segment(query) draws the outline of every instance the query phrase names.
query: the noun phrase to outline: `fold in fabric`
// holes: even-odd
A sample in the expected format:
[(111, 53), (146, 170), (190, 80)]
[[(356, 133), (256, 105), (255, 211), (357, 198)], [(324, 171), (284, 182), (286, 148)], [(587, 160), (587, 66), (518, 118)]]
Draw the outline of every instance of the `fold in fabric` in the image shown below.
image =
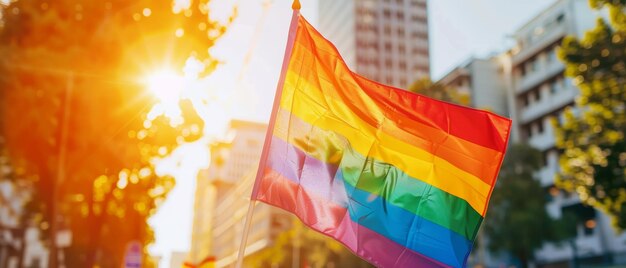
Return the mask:
[(333, 45), (325, 39), (301, 16), (295, 12), (288, 48), (261, 162), (252, 198), (284, 209), (296, 215), (308, 226), (339, 241), (360, 257), (379, 267), (464, 267), (485, 214), (508, 142), (511, 121), (492, 113), (446, 103), (368, 80), (350, 71)]

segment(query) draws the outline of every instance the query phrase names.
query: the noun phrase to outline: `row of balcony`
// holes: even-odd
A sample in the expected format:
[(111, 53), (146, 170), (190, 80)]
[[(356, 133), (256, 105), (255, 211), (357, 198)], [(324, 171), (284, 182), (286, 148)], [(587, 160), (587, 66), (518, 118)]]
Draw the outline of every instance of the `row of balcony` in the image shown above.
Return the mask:
[(540, 52), (546, 47), (558, 41), (562, 38), (568, 34), (568, 29), (566, 24), (560, 24), (551, 29), (547, 32), (533, 40), (531, 44), (526, 44), (526, 46), (517, 53), (512, 54), (512, 59), (513, 65), (517, 65)]
[(533, 103), (526, 107), (521, 109), (520, 118), (521, 123), (528, 123), (553, 112), (554, 111), (574, 102), (575, 99), (578, 94), (578, 89), (570, 85), (566, 85), (565, 87), (558, 91), (553, 93), (550, 97), (546, 98), (542, 98), (537, 102)]
[(564, 67), (563, 63), (555, 59), (550, 60), (552, 61), (541, 61), (538, 69), (523, 76), (519, 78), (519, 81), (516, 87), (516, 93), (522, 93), (541, 85), (541, 84), (559, 74), (564, 71)]

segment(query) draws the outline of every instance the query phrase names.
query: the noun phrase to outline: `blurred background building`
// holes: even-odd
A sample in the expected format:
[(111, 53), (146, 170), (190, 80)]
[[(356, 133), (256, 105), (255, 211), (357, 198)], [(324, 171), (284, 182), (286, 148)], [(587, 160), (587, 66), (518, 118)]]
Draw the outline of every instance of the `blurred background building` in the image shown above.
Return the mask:
[[(0, 267), (14, 268), (23, 267), (47, 267), (48, 263), (48, 251), (40, 240), (40, 234), (37, 227), (33, 226), (25, 227), (19, 224), (22, 213), (22, 203), (26, 201), (28, 197), (27, 192), (20, 189), (19, 185), (13, 184), (0, 180)], [(10, 173), (10, 170), (5, 169), (9, 166), (5, 166), (0, 163), (0, 173)]]
[(343, 1), (329, 0), (319, 0), (319, 29), (328, 39), (334, 43), (350, 68), (359, 74), (379, 82), (402, 88), (406, 88), (409, 84), (419, 78), (428, 76), (430, 71), (427, 5), (427, 0), (347, 0)]
[(175, 268), (180, 268), (184, 267), (184, 265), (188, 257), (188, 252), (184, 252), (174, 251), (176, 252), (172, 252), (170, 258), (170, 266), (168, 267)]
[[(215, 257), (215, 267), (234, 267), (242, 235), (243, 226), (249, 203), (249, 197), (254, 181), (264, 141), (267, 126), (263, 124), (245, 121), (233, 120), (230, 124), (226, 141), (216, 143), (211, 146), (211, 160), (208, 170), (199, 175), (197, 185), (190, 261), (194, 264), (200, 264)], [(261, 203), (257, 203), (252, 221), (246, 248), (246, 257), (257, 253), (270, 246), (277, 235), (288, 228), (291, 223), (291, 216), (282, 210)]]
[[(511, 141), (516, 142), (525, 142), (541, 151), (544, 157), (544, 165), (536, 175), (545, 191), (544, 195), (549, 201), (546, 209), (553, 218), (560, 218), (564, 212), (572, 212), (576, 215), (577, 236), (563, 243), (547, 243), (534, 253), (539, 267), (571, 267), (575, 258), (578, 264), (597, 265), (611, 263), (626, 264), (626, 234), (617, 234), (612, 227), (608, 216), (592, 207), (584, 206), (576, 195), (558, 190), (554, 184), (554, 178), (559, 169), (559, 153), (555, 146), (555, 136), (551, 122), (553, 118), (561, 121), (563, 109), (573, 106), (575, 99), (579, 92), (570, 79), (564, 76), (564, 65), (557, 57), (557, 50), (564, 37), (571, 35), (581, 38), (585, 32), (595, 26), (597, 12), (591, 10), (587, 0), (559, 0), (523, 25), (513, 35), (515, 46), (505, 53), (485, 59), (471, 59), (455, 68), (438, 81), (443, 84), (457, 87), (459, 91), (469, 92), (472, 106), (483, 109), (489, 109), (499, 114), (509, 116), (513, 121)], [(478, 249), (470, 261), (479, 264), (485, 264), (489, 267), (501, 264), (503, 260), (494, 258), (484, 250)]]
[(472, 58), (455, 68), (440, 79), (438, 82), (445, 86), (454, 88), (465, 95), (470, 96), (469, 104), (473, 107), (489, 110), (504, 116), (508, 115), (507, 94), (507, 80), (502, 74), (502, 66), (500, 57), (494, 56), (487, 59)]
[(537, 175), (549, 200), (547, 210), (552, 217), (559, 218), (565, 212), (574, 212), (577, 216), (577, 235), (570, 244), (546, 244), (535, 254), (539, 264), (551, 264), (550, 267), (566, 267), (574, 257), (581, 263), (590, 264), (612, 262), (625, 264), (626, 258), (626, 234), (616, 234), (607, 216), (591, 207), (582, 205), (577, 195), (559, 191), (554, 185), (554, 177), (559, 168), (559, 153), (555, 146), (555, 136), (551, 122), (552, 118), (561, 119), (564, 108), (574, 105), (575, 98), (579, 93), (578, 89), (573, 85), (571, 79), (564, 77), (564, 64), (557, 58), (556, 50), (565, 36), (572, 35), (582, 38), (585, 32), (594, 27), (598, 14), (590, 9), (588, 0), (561, 0), (542, 12), (520, 28), (514, 35), (517, 45), (507, 53), (509, 60), (505, 69), (510, 75), (510, 114), (515, 123), (513, 133), (513, 140), (526, 142), (544, 153), (544, 166)]
[[(555, 146), (554, 132), (550, 121), (554, 118), (559, 119), (564, 109), (573, 105), (578, 91), (569, 78), (564, 77), (564, 65), (557, 57), (557, 49), (564, 37), (571, 35), (582, 37), (585, 32), (594, 27), (597, 12), (591, 10), (587, 0), (559, 0), (522, 25), (512, 36), (515, 45), (507, 51), (484, 58), (470, 58), (443, 76), (437, 83), (455, 88), (469, 96), (471, 106), (513, 118), (512, 142), (524, 142), (540, 150), (544, 156), (544, 165), (536, 175), (545, 191), (536, 198), (548, 198), (547, 210), (552, 217), (560, 218), (564, 212), (573, 212), (576, 216), (577, 235), (564, 243), (546, 243), (535, 254), (537, 267), (569, 267), (577, 265), (588, 265), (626, 264), (626, 234), (615, 232), (607, 216), (593, 208), (582, 205), (577, 196), (558, 190), (554, 185), (554, 177), (559, 168), (559, 153)], [(385, 0), (343, 1), (319, 0), (319, 30), (335, 44), (350, 67), (358, 73), (376, 81), (404, 88), (416, 80), (429, 74), (428, 21), (426, 0)], [(211, 148), (212, 159), (209, 169), (198, 177), (192, 247), (190, 254), (191, 261), (197, 263), (214, 256), (218, 267), (232, 266), (235, 262), (251, 189), (265, 134), (265, 125), (241, 121), (232, 121), (227, 141), (214, 144)], [(282, 211), (262, 204), (257, 204), (246, 251), (247, 256), (257, 253), (270, 246), (279, 233), (289, 228), (291, 218)], [(471, 257), (468, 264), (489, 267), (509, 266), (515, 262), (506, 255), (489, 254), (484, 246), (489, 240), (485, 238), (479, 240), (480, 245)]]

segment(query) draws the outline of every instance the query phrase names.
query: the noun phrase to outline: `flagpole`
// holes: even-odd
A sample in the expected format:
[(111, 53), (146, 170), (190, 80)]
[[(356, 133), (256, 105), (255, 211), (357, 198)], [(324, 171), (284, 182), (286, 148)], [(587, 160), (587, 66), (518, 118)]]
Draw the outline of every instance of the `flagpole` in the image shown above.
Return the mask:
[(288, 38), (279, 81), (275, 95), (270, 121), (266, 133), (264, 145), (255, 180), (254, 186), (252, 191), (251, 198), (246, 217), (241, 242), (239, 248), (237, 261), (235, 267), (240, 268), (242, 267), (244, 255), (254, 209), (256, 202), (256, 198), (258, 189), (258, 185), (264, 171), (271, 140), (272, 134), (274, 128), (276, 115), (278, 111), (279, 106), (286, 73), (290, 59), (296, 35), (299, 13), (301, 6), (299, 0), (294, 0), (292, 4), (293, 11), (289, 29)]
[(238, 256), (236, 264), (236, 268), (240, 268), (242, 267), (243, 259), (245, 253), (245, 249), (248, 236), (254, 209), (255, 203), (256, 205), (256, 200), (252, 199), (249, 204), (249, 205), (244, 225), (244, 228), (240, 245), (238, 253)]

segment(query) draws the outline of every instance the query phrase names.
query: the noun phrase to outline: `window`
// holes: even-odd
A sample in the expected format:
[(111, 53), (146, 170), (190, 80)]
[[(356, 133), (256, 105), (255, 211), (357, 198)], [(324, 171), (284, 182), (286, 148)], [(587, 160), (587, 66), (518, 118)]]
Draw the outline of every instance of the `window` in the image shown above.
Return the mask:
[(585, 206), (580, 203), (577, 204), (563, 207), (562, 208), (562, 214), (568, 214), (574, 217), (578, 226), (581, 226), (583, 230), (583, 234), (588, 236), (593, 234), (597, 224), (596, 219), (597, 221), (597, 214), (594, 208), (589, 206)]
[(532, 73), (536, 71), (537, 69), (537, 59), (534, 58), (530, 58), (525, 64), (525, 68), (527, 73)]
[(372, 32), (376, 34), (378, 33), (378, 27), (377, 29), (376, 25), (370, 24), (368, 27), (368, 29)]
[(377, 68), (381, 67), (379, 66), (379, 62), (378, 59), (374, 59), (373, 61), (372, 59), (372, 64)]
[(414, 72), (421, 73), (428, 73), (427, 67), (416, 65), (414, 65), (412, 69), (413, 69)]
[(553, 185), (551, 185), (544, 188), (546, 200), (547, 202), (551, 202), (553, 201), (555, 197), (559, 195), (560, 191), (558, 188)]
[(385, 42), (385, 51), (391, 51), (391, 43), (387, 42), (386, 44)]
[(357, 63), (360, 65), (365, 65), (366, 63), (365, 59), (361, 58), (362, 57), (357, 57)]
[(385, 25), (384, 30), (384, 34), (386, 35), (390, 35), (391, 33), (391, 27), (389, 25)]
[(399, 48), (399, 53), (401, 54), (405, 54), (406, 52), (405, 46), (403, 45), (399, 45), (398, 50)]
[(529, 106), (534, 103), (535, 98), (536, 100), (535, 93), (536, 92), (532, 91), (527, 95), (527, 100), (528, 106)]
[(391, 11), (389, 9), (385, 9), (384, 8), (383, 13), (385, 19), (390, 19), (391, 15)]
[(534, 100), (535, 102), (539, 102), (541, 99), (541, 95), (539, 91), (537, 90), (539, 89), (535, 89), (534, 92)]
[(405, 32), (404, 28), (399, 28), (397, 31), (399, 36), (403, 38), (405, 36)]
[(564, 14), (562, 13), (558, 15), (556, 19), (557, 23), (559, 23), (563, 22), (564, 18)]
[(400, 69), (404, 71), (405, 69), (406, 71), (407, 66), (406, 62), (402, 61), (399, 63), (399, 65)]
[(358, 39), (357, 42), (357, 48), (365, 48), (367, 45), (368, 44), (363, 41), (364, 40)]
[(531, 67), (533, 72), (538, 70), (539, 65), (539, 61), (538, 59), (534, 59), (531, 64)]
[(526, 74), (526, 69), (524, 65), (519, 68), (519, 72), (521, 76), (522, 79)]
[(412, 52), (413, 54), (418, 55), (423, 54), (421, 55), (426, 55), (428, 54), (428, 50), (424, 48), (417, 47), (413, 47)]
[(552, 63), (557, 61), (556, 52), (556, 47), (551, 47), (547, 52), (547, 59), (548, 63)]
[(551, 94), (555, 94), (562, 89), (563, 89), (563, 78), (559, 77), (557, 78), (556, 78), (550, 82), (550, 90)]
[(554, 80), (549, 83), (549, 85), (551, 94), (556, 94), (557, 90), (558, 92), (558, 87), (557, 80)]
[(522, 101), (522, 106), (525, 108), (529, 106), (529, 100), (528, 96), (524, 96), (521, 101)]
[(594, 227), (596, 226), (595, 220), (588, 220), (585, 222), (584, 229), (584, 233), (586, 236), (590, 236), (593, 235), (594, 231)]
[(397, 19), (402, 20), (404, 20), (404, 15), (403, 11), (397, 11), (397, 15), (396, 13)]
[(571, 89), (573, 87), (572, 80), (571, 78), (565, 78), (563, 84), (565, 89)]
[(426, 7), (426, 1), (414, 0), (412, 0), (411, 3), (412, 6), (417, 7), (421, 7), (425, 9)]
[(427, 20), (428, 19), (424, 16), (422, 16), (415, 14), (414, 13), (411, 17), (411, 20), (416, 23), (422, 22), (426, 22)]

